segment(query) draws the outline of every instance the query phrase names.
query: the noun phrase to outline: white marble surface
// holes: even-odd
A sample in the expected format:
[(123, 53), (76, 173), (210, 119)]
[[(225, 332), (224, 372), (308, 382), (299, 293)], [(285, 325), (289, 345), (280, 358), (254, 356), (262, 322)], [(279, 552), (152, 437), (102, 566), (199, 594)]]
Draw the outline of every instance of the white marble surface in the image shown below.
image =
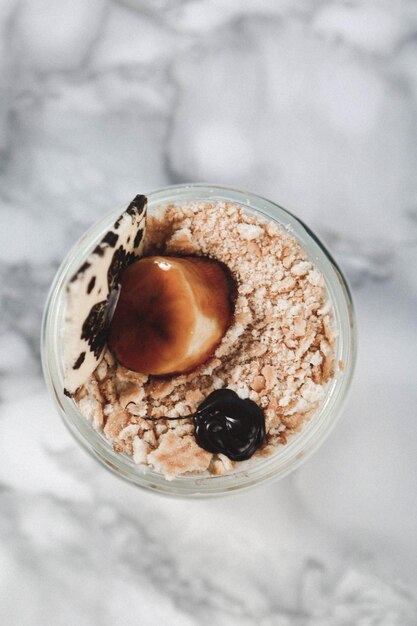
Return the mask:
[[(70, 0), (1, 0), (0, 5), (0, 570), (0, 624), (7, 626), (207, 625), (314, 626), (415, 626), (417, 622), (416, 488), (417, 462), (417, 186), (416, 182), (417, 40), (417, 5), (415, 1), (211, 0)], [(326, 240), (352, 283), (359, 318), (360, 352), (354, 388), (340, 424), (311, 461), (285, 480), (239, 496), (209, 502), (172, 500), (141, 492), (111, 476), (79, 449), (61, 424), (46, 395), (39, 365), (39, 326), (46, 293), (57, 266), (73, 242), (93, 220), (135, 195), (167, 184), (193, 180), (220, 182), (262, 193), (296, 212)]]

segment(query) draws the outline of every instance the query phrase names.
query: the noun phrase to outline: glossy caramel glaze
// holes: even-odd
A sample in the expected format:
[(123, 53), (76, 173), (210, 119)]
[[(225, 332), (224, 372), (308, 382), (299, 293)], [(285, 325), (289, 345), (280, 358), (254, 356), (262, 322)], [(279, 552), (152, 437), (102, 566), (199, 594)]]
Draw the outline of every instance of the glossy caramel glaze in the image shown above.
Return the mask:
[(127, 368), (144, 374), (163, 375), (188, 372), (207, 360), (213, 353), (231, 322), (233, 314), (235, 288), (230, 274), (224, 264), (205, 257), (172, 257), (154, 256), (141, 259), (129, 266), (122, 274), (120, 296), (109, 328), (108, 345), (117, 360)]

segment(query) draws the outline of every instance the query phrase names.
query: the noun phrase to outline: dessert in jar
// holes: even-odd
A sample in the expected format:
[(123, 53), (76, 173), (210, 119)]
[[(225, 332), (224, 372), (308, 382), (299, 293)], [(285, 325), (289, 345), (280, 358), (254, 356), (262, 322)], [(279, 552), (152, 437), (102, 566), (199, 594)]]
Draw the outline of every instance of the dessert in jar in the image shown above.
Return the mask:
[(233, 200), (210, 198), (166, 202), (147, 214), (147, 197), (138, 194), (65, 282), (65, 315), (61, 334), (64, 351), (64, 393), (93, 428), (105, 437), (117, 454), (128, 456), (140, 470), (150, 469), (170, 481), (179, 477), (226, 476), (253, 466), (277, 453), (315, 417), (335, 376), (343, 376), (344, 362), (336, 359), (337, 328), (333, 303), (320, 269), (288, 226), (249, 211)]

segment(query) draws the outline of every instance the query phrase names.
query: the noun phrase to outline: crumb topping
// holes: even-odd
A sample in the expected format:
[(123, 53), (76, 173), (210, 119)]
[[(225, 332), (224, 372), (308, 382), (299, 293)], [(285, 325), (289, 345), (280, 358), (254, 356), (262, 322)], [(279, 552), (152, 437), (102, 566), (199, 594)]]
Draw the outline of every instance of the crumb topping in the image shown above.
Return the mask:
[(235, 204), (219, 202), (195, 202), (182, 205), (169, 204), (148, 219), (144, 255), (197, 255), (210, 257), (227, 264), (238, 286), (234, 320), (211, 358), (192, 372), (164, 379), (135, 373), (116, 363), (108, 349), (88, 382), (77, 392), (76, 400), (81, 413), (112, 442), (115, 450), (132, 456), (135, 463), (149, 465), (170, 479), (182, 474), (207, 472), (220, 476), (236, 467), (236, 463), (221, 455), (214, 455), (200, 448), (193, 437), (194, 427), (191, 419), (151, 422), (144, 417), (176, 417), (194, 412), (201, 401), (216, 389), (227, 387), (243, 398), (249, 398), (263, 408), (266, 424), (266, 444), (254, 454), (254, 459), (268, 455), (282, 445), (311, 418), (324, 397), (326, 384), (334, 375), (334, 346), (336, 335), (331, 306), (321, 273), (311, 263), (302, 247), (284, 227), (248, 214)]

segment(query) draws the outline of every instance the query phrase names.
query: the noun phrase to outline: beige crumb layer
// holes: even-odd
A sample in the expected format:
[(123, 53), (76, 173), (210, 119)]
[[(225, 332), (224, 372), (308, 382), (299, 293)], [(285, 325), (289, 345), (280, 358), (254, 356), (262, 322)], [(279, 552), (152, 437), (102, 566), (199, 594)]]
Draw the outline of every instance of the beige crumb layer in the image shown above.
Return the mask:
[(264, 410), (266, 422), (266, 443), (252, 458), (261, 458), (287, 442), (289, 436), (298, 431), (313, 414), (324, 396), (326, 383), (334, 376), (334, 348), (335, 334), (332, 311), (322, 276), (308, 259), (302, 247), (286, 229), (245, 213), (233, 203), (200, 202), (183, 205), (170, 205), (158, 216), (148, 217), (145, 254), (185, 255), (192, 254), (208, 256), (227, 264), (237, 283), (237, 296), (234, 320), (213, 356), (204, 364), (190, 373), (163, 380), (130, 371), (116, 363), (108, 350), (90, 379), (77, 395), (78, 406), (87, 419), (113, 443), (115, 450), (132, 456), (136, 463), (149, 465), (170, 479), (180, 474), (206, 472), (221, 475), (238, 465), (222, 455), (213, 455), (198, 447), (193, 436), (194, 428), (191, 420), (153, 422), (142, 418), (165, 416), (175, 417), (193, 412), (204, 397), (216, 389), (227, 387), (259, 404)]

